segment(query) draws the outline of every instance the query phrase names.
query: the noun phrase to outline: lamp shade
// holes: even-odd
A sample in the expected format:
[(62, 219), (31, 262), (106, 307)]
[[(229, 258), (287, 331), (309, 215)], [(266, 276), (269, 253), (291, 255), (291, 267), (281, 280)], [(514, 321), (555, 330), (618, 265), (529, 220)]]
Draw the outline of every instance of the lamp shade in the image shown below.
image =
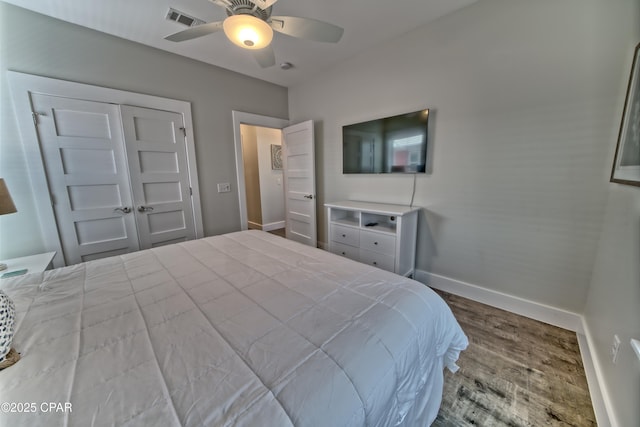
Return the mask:
[(223, 23), (223, 29), (227, 37), (235, 44), (243, 48), (255, 50), (267, 47), (271, 42), (273, 38), (273, 31), (269, 24), (262, 20), (251, 15), (242, 14), (227, 17)]
[(4, 179), (0, 178), (0, 215), (8, 214), (18, 212), (14, 204), (5, 182)]

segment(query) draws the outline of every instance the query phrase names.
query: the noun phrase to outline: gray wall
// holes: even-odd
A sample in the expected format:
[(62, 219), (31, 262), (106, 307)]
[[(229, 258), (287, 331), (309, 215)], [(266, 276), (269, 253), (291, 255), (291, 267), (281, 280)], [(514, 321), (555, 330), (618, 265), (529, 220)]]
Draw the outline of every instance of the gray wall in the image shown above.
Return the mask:
[[(9, 95), (6, 70), (10, 70), (187, 101), (191, 102), (194, 123), (195, 141), (205, 235), (212, 235), (240, 229), (235, 170), (232, 110), (236, 110), (279, 117), (288, 117), (287, 89), (282, 87), (145, 46), (40, 15), (0, 2), (0, 153), (0, 177), (6, 178), (18, 209), (18, 213), (0, 217), (0, 259), (37, 253), (44, 249), (30, 192), (30, 185), (15, 118)], [(217, 193), (216, 183), (229, 182), (233, 187), (230, 193)]]
[[(609, 154), (618, 120), (619, 90), (627, 61), (631, 28), (637, 25), (637, 17), (627, 13), (635, 0), (565, 0), (561, 1), (483, 0), (336, 66), (314, 80), (289, 89), (290, 119), (294, 122), (310, 119), (316, 120), (319, 203), (348, 199), (410, 204), (413, 176), (342, 175), (341, 125), (427, 107), (432, 108), (433, 173), (417, 177), (415, 205), (425, 207), (419, 225), (417, 269), (579, 313), (583, 311), (605, 208), (607, 185), (605, 172), (610, 166)], [(319, 237), (326, 240), (326, 211), (319, 209)]]

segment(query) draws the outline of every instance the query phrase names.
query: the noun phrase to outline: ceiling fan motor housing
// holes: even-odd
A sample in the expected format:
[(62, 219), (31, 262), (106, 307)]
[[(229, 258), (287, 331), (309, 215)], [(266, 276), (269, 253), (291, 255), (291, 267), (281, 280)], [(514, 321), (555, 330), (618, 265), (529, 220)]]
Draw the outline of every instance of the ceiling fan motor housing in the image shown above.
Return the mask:
[(228, 6), (226, 7), (226, 11), (228, 16), (239, 15), (251, 15), (264, 21), (268, 21), (271, 16), (272, 10), (272, 5), (265, 9), (262, 9), (255, 4), (250, 0), (227, 0)]

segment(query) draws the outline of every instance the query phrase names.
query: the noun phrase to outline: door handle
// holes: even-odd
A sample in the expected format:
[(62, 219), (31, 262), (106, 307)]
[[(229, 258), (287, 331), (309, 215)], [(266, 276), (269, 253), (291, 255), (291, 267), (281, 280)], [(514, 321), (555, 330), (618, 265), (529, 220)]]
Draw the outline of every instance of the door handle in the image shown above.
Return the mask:
[(152, 211), (155, 209), (153, 207), (145, 206), (139, 206), (138, 209), (138, 211), (142, 213)]
[(305, 195), (302, 197), (309, 199), (313, 199), (313, 195)]
[(127, 214), (133, 211), (132, 210), (130, 207), (126, 206), (124, 207), (115, 208), (114, 211), (118, 211), (123, 213), (126, 214)]

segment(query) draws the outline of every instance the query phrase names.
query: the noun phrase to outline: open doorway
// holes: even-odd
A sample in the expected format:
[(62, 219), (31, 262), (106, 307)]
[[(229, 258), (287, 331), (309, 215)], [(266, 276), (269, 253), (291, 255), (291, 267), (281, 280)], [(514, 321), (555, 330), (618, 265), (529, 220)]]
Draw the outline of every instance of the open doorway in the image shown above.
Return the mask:
[(289, 126), (288, 120), (237, 111), (232, 111), (233, 122), (235, 154), (238, 189), (238, 196), (240, 219), (240, 229), (246, 231), (249, 227), (242, 143), (241, 126), (246, 125), (281, 130), (282, 156), (283, 167), (282, 188), (284, 192), (285, 208), (285, 235), (287, 239), (291, 239), (310, 246), (317, 247), (317, 240), (315, 174), (314, 125), (312, 119)]
[[(248, 230), (249, 224), (245, 179), (245, 171), (241, 127), (246, 126), (252, 128), (265, 128), (275, 130), (281, 132), (281, 130), (289, 125), (289, 121), (285, 119), (237, 111), (232, 111), (233, 120), (234, 138), (235, 154), (237, 177), (239, 212), (240, 214), (240, 226), (241, 230)], [(279, 142), (282, 143), (282, 137)]]
[(285, 232), (285, 207), (281, 150), (282, 146), (282, 130), (245, 124), (240, 124), (240, 128), (244, 171), (245, 195), (247, 214), (247, 228), (268, 231), (284, 236)]

